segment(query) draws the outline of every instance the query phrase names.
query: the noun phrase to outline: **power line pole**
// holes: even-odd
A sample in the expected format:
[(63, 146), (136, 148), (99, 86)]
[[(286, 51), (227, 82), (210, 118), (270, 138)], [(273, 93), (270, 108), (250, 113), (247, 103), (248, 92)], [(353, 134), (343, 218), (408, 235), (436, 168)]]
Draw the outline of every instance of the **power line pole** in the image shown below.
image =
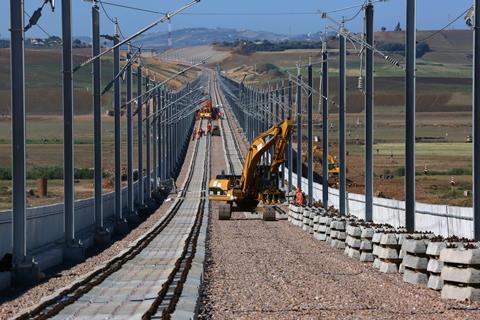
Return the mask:
[[(154, 190), (157, 190), (158, 184), (158, 151), (159, 147), (158, 142), (159, 144), (158, 131), (158, 116), (155, 116), (153, 120), (153, 172), (154, 186)], [(160, 90), (158, 87), (153, 96), (153, 114), (157, 115), (159, 108), (158, 108), (160, 100)], [(155, 80), (154, 83), (156, 83)]]
[[(288, 146), (287, 150), (288, 154), (287, 156), (288, 162), (288, 192), (291, 193), (293, 189), (293, 175), (292, 177), (293, 169), (293, 138), (291, 133), (289, 136), (288, 142)], [(288, 116), (289, 120), (292, 120), (293, 96), (292, 82), (289, 78), (288, 83)]]
[[(116, 219), (115, 230), (116, 234), (126, 234), (128, 231), (128, 226), (123, 216), (121, 181), (121, 94), (120, 77), (117, 76), (120, 70), (120, 47), (116, 47), (114, 50), (114, 67), (113, 76), (115, 77), (114, 86), (114, 120), (115, 160), (115, 215)], [(115, 20), (114, 41), (114, 45), (118, 44), (119, 40), (119, 31), (117, 18)]]
[[(150, 204), (151, 196), (151, 132), (150, 117), (149, 119), (150, 113), (150, 109), (153, 96), (148, 96), (145, 104), (146, 108), (145, 116), (147, 120), (145, 124), (146, 136), (145, 145), (146, 143), (146, 189), (147, 199)], [(146, 91), (148, 91), (150, 84), (150, 79), (147, 75), (145, 85)]]
[(322, 203), (324, 208), (327, 209), (328, 207), (328, 196), (329, 198), (328, 190), (329, 186), (328, 181), (329, 174), (328, 169), (329, 139), (329, 127), (328, 92), (328, 84), (329, 78), (328, 71), (328, 53), (327, 49), (326, 38), (323, 43), (322, 54), (322, 121), (322, 127), (323, 135), (322, 142), (323, 146), (322, 165)]
[(25, 139), (25, 84), (24, 80), (25, 76), (24, 71), (24, 20), (23, 22), (24, 8), (23, 1), (10, 0), (11, 64), (10, 68), (11, 82), (12, 125), (12, 182), (13, 186), (12, 195), (13, 217), (13, 253), (15, 273), (17, 274), (17, 281), (24, 282), (33, 282), (37, 280), (30, 271), (36, 269), (34, 263), (27, 258), (26, 229), (26, 162)]
[(127, 108), (127, 172), (128, 170), (127, 177), (128, 191), (127, 195), (128, 199), (128, 211), (129, 221), (137, 220), (137, 216), (134, 210), (134, 201), (133, 178), (133, 124), (132, 103), (130, 102), (132, 99), (132, 65), (130, 49), (129, 47), (129, 51), (127, 54), (127, 62), (128, 64), (126, 70), (126, 82), (127, 88), (126, 92)]
[(302, 181), (302, 90), (301, 84), (302, 80), (301, 70), (299, 66), (297, 68), (297, 82), (298, 80), (297, 89), (297, 189), (301, 191)]
[(143, 171), (143, 118), (143, 110), (142, 87), (142, 68), (140, 63), (137, 68), (137, 96), (138, 94), (137, 103), (137, 143), (138, 151), (137, 149), (138, 165), (138, 203), (140, 210), (144, 210), (144, 194)]
[[(285, 93), (284, 82), (282, 82), (281, 87), (282, 87), (280, 92), (281, 102), (281, 121), (284, 121), (285, 119), (285, 107), (284, 109), (285, 103)], [(281, 166), (281, 170), (282, 174), (281, 179), (281, 188), (283, 189), (285, 186), (285, 161)], [(285, 157), (288, 162), (288, 147), (287, 145), (285, 156)]]
[(340, 34), (339, 39), (340, 44), (339, 63), (340, 90), (339, 95), (339, 148), (340, 176), (339, 187), (340, 203), (339, 207), (340, 211), (340, 215), (347, 215), (346, 208), (346, 42), (344, 36)]
[(373, 69), (374, 67), (373, 52), (372, 48), (374, 44), (373, 22), (374, 12), (372, 4), (370, 0), (366, 7), (365, 13), (366, 19), (366, 42), (370, 45), (366, 49), (366, 65), (365, 108), (365, 187), (365, 207), (366, 221), (372, 221), (373, 205), (373, 120)]
[(473, 71), (474, 75), (473, 84), (473, 160), (473, 193), (474, 227), (474, 237), (476, 241), (480, 241), (480, 200), (478, 199), (480, 184), (480, 107), (480, 0), (475, 0), (474, 51), (474, 64)]
[[(110, 240), (110, 235), (109, 231), (105, 229), (103, 218), (103, 205), (102, 182), (102, 126), (101, 95), (101, 60), (99, 59), (94, 60), (92, 65), (93, 69), (93, 96), (94, 130), (94, 204), (96, 231), (95, 241), (99, 244), (107, 244)], [(100, 55), (100, 25), (99, 8), (96, 0), (93, 0), (92, 5), (92, 56)]]
[(307, 167), (308, 173), (308, 205), (312, 206), (314, 201), (313, 196), (313, 94), (312, 90), (313, 86), (313, 68), (310, 57), (308, 68), (308, 83), (309, 87), (307, 92), (308, 96), (308, 129), (307, 127), (308, 135), (308, 144), (307, 151), (308, 163)]
[(74, 133), (73, 122), (74, 118), (73, 105), (73, 80), (72, 43), (71, 0), (62, 0), (62, 29), (63, 57), (63, 106), (64, 128), (64, 222), (66, 247), (64, 251), (64, 256), (66, 260), (79, 262), (84, 260), (85, 256), (84, 248), (78, 242), (75, 236), (75, 222), (74, 199)]
[(406, 199), (405, 208), (406, 227), (408, 232), (415, 232), (415, 209), (416, 193), (415, 170), (415, 134), (416, 88), (416, 20), (416, 0), (407, 0), (407, 4), (406, 49), (406, 82), (405, 86), (406, 90), (406, 133), (405, 156), (405, 195)]

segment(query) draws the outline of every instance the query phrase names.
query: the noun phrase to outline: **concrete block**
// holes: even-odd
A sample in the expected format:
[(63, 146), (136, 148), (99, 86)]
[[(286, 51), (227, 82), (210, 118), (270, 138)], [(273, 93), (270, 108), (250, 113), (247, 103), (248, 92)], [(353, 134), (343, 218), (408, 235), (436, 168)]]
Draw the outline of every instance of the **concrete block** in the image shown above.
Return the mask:
[(331, 244), (332, 247), (335, 248), (340, 249), (344, 249), (345, 247), (345, 242), (337, 239), (332, 239)]
[(472, 301), (476, 301), (480, 300), (480, 288), (466, 287), (459, 287), (449, 284), (444, 284), (441, 294), (441, 298), (444, 299), (456, 300), (463, 301), (468, 300)]
[(378, 245), (374, 244), (373, 247), (373, 248), (372, 252), (374, 256), (378, 256), (380, 251), (381, 249), (382, 251), (382, 247), (381, 247)]
[(374, 233), (373, 237), (372, 238), (372, 242), (375, 243), (380, 243), (381, 239), (383, 235), (383, 233)]
[(373, 265), (374, 268), (379, 269), (381, 264), (381, 260), (378, 258), (374, 258)]
[(428, 277), (427, 273), (417, 272), (408, 268), (405, 268), (404, 272), (403, 277), (404, 282), (410, 283), (412, 284), (426, 286), (428, 282)]
[(416, 270), (427, 270), (428, 262), (428, 258), (424, 257), (415, 256), (408, 254), (406, 254), (402, 262), (405, 267)]
[(34, 256), (34, 259), (37, 264), (40, 271), (43, 271), (52, 267), (59, 265), (63, 263), (63, 249), (61, 248), (55, 248), (38, 254)]
[(400, 263), (399, 268), (398, 266), (398, 271), (401, 275), (402, 274), (404, 273), (406, 268), (405, 267), (403, 263)]
[(398, 267), (396, 263), (381, 261), (380, 262), (379, 271), (383, 273), (398, 273)]
[(316, 225), (319, 221), (320, 216), (316, 215), (313, 219), (313, 221)]
[(383, 245), (393, 246), (398, 245), (398, 238), (397, 234), (389, 233), (387, 234), (383, 234), (380, 240), (380, 244)]
[(325, 234), (321, 233), (315, 233), (314, 236), (314, 238), (320, 241), (326, 241), (326, 237), (327, 237)]
[(347, 225), (346, 230), (347, 234), (353, 237), (361, 238), (362, 231), (360, 227), (356, 226)]
[(326, 238), (325, 243), (326, 241), (326, 244), (330, 245), (332, 241), (332, 238), (331, 240), (330, 236), (327, 235)]
[(360, 227), (362, 232), (361, 234), (361, 238), (372, 239), (374, 234), (374, 230), (373, 228), (365, 227)]
[(415, 254), (426, 254), (427, 246), (428, 245), (427, 240), (422, 240), (424, 239), (419, 240), (411, 239), (407, 239), (403, 242), (402, 247), (402, 249), (406, 252), (412, 253)]
[(401, 249), (400, 248), (399, 254), (399, 258), (402, 259), (404, 258), (406, 254), (405, 250)]
[(331, 217), (323, 216), (325, 217), (320, 217), (319, 219), (319, 223), (321, 224), (330, 225), (330, 224), (332, 220), (332, 218)]
[(360, 248), (362, 241), (359, 239), (348, 236), (347, 235), (346, 241), (345, 241), (348, 246), (354, 248), (360, 249)]
[(331, 234), (331, 237), (336, 239), (345, 240), (346, 238), (346, 233), (343, 231), (336, 230), (332, 230), (330, 236)]
[(444, 265), (441, 272), (441, 277), (443, 281), (447, 282), (453, 282), (465, 284), (480, 284), (480, 269), (468, 268), (459, 268), (448, 265)]
[(446, 248), (441, 251), (440, 256), (440, 260), (444, 262), (453, 264), (470, 265), (480, 265), (480, 249), (474, 249), (462, 250), (456, 249)]
[(302, 230), (305, 231), (307, 231), (307, 225), (303, 224), (302, 226)]
[(356, 250), (352, 248), (350, 248), (350, 250), (348, 254), (349, 257), (357, 260), (360, 260), (361, 252), (358, 250)]
[(363, 240), (361, 241), (360, 250), (363, 251), (371, 251), (372, 249), (372, 242), (367, 240)]
[(429, 277), (427, 285), (428, 288), (435, 290), (441, 290), (443, 287), (443, 281), (439, 275), (435, 275), (431, 274)]
[(0, 272), (0, 291), (7, 289), (11, 287), (11, 279), (12, 277), (11, 272)]
[(427, 271), (433, 273), (440, 274), (442, 270), (443, 266), (443, 262), (439, 261), (438, 259), (430, 258), (427, 267)]
[(331, 234), (331, 230), (330, 227), (327, 226), (326, 231), (325, 229), (325, 234), (327, 234), (329, 236)]
[(393, 260), (398, 260), (399, 258), (397, 249), (393, 248), (383, 247), (385, 248), (380, 248), (378, 251), (378, 256), (380, 259)]
[(372, 262), (374, 261), (374, 257), (372, 253), (370, 252), (361, 252), (360, 259), (361, 262)]
[(319, 225), (317, 230), (319, 231), (317, 232), (325, 233), (327, 229), (327, 226), (325, 225)]

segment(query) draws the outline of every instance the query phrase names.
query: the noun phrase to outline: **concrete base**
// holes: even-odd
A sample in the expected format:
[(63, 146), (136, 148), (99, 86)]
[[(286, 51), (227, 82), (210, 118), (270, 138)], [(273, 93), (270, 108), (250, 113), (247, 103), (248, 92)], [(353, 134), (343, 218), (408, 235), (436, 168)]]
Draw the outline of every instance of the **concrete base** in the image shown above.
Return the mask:
[(358, 260), (360, 260), (361, 255), (360, 251), (356, 250), (357, 249), (350, 248), (349, 253), (348, 251), (348, 256), (351, 258)]
[(104, 229), (102, 230), (98, 230), (95, 235), (95, 244), (100, 246), (109, 245), (111, 242), (111, 233), (108, 229)]
[(3, 290), (7, 289), (11, 287), (11, 279), (12, 277), (11, 272), (0, 272), (0, 291)]
[(465, 301), (465, 300), (476, 301), (480, 300), (480, 289), (471, 287), (459, 287), (449, 284), (445, 284), (442, 289), (441, 296), (442, 299), (447, 299)]
[(14, 266), (14, 281), (16, 285), (25, 286), (29, 286), (38, 283), (44, 275), (40, 271), (37, 264), (34, 262), (24, 262), (26, 263), (19, 264)]
[(364, 239), (362, 239), (360, 247), (360, 250), (365, 251), (372, 251), (372, 242), (368, 240)]
[(428, 255), (435, 256), (439, 257), (440, 255), (441, 250), (445, 249), (447, 245), (445, 242), (430, 242), (428, 245), (426, 253)]
[(432, 273), (439, 274), (440, 274), (443, 267), (443, 262), (439, 261), (439, 260), (434, 258), (430, 258), (427, 267), (427, 271)]
[(452, 249), (448, 248), (442, 250), (440, 254), (440, 260), (447, 263), (466, 265), (480, 265), (480, 249), (474, 249), (464, 250)]
[(323, 233), (315, 233), (314, 236), (314, 238), (320, 241), (326, 241), (326, 235)]
[(473, 284), (477, 285), (480, 284), (480, 270), (473, 268), (461, 268), (453, 267), (448, 265), (444, 265), (441, 272), (441, 276), (442, 280), (447, 281), (465, 284)]
[(374, 257), (373, 263), (373, 267), (377, 269), (379, 269), (381, 264), (381, 260), (378, 258)]
[(437, 275), (431, 274), (430, 274), (427, 285), (428, 288), (439, 291), (440, 290), (443, 288), (443, 281), (440, 276), (441, 275), (435, 274)]
[(64, 260), (74, 263), (80, 263), (84, 261), (85, 261), (85, 249), (83, 245), (79, 244), (74, 244), (76, 245), (69, 245), (64, 248), (63, 252), (63, 256)]
[(34, 256), (34, 259), (40, 271), (43, 271), (52, 267), (59, 265), (63, 263), (63, 250), (60, 248), (57, 248), (46, 251)]
[(428, 258), (424, 257), (415, 256), (408, 254), (407, 253), (403, 259), (403, 264), (407, 267), (411, 269), (420, 270), (427, 270), (428, 262)]
[(360, 256), (360, 261), (363, 262), (373, 262), (374, 260), (373, 254), (370, 252), (362, 252)]
[(399, 259), (399, 255), (398, 249), (385, 247), (383, 248), (378, 249), (378, 254), (379, 258), (388, 260), (392, 260)]
[(127, 220), (120, 220), (115, 223), (114, 230), (115, 234), (122, 236), (124, 236), (129, 233), (130, 229), (128, 225), (128, 224)]
[(417, 272), (408, 268), (405, 268), (403, 276), (403, 280), (408, 283), (419, 285), (426, 286), (428, 282), (428, 277), (427, 273)]
[(379, 270), (383, 273), (398, 273), (398, 267), (396, 263), (387, 262), (383, 261), (380, 261)]
[(331, 247), (339, 249), (345, 249), (345, 242), (341, 240), (336, 239), (332, 239), (331, 242)]

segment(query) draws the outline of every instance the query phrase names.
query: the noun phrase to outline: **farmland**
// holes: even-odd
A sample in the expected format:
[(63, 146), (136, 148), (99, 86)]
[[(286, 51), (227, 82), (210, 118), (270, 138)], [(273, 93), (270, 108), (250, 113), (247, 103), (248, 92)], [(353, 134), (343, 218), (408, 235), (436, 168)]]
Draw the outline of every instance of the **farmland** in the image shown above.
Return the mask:
[[(61, 50), (26, 50), (26, 112), (27, 172), (36, 168), (63, 168), (63, 136), (62, 103)], [(74, 110), (75, 168), (93, 168), (93, 123), (91, 101), (91, 76), (89, 67), (79, 70), (74, 76)], [(0, 48), (0, 170), (9, 170), (11, 166), (11, 133), (10, 110), (9, 50)], [(112, 109), (112, 96), (110, 91), (102, 98), (103, 116), (102, 122), (103, 128), (103, 161), (105, 176), (105, 191), (112, 191), (111, 178), (114, 166), (113, 151), (114, 132), (113, 118), (105, 114)], [(143, 61), (144, 67), (150, 69), (149, 74), (159, 80), (168, 78), (185, 67), (180, 65), (164, 62), (152, 57), (144, 57)], [(38, 198), (34, 195), (29, 195), (27, 201), (28, 206), (49, 204), (63, 201), (63, 184), (61, 180), (51, 180), (49, 184), (49, 196), (45, 198)], [(11, 180), (0, 180), (0, 210), (11, 208)], [(90, 179), (79, 179), (76, 184), (76, 198), (90, 197), (93, 193), (93, 185)], [(107, 56), (102, 62), (102, 86), (106, 86), (113, 72), (111, 58)], [(122, 116), (122, 164), (126, 167), (126, 118)], [(178, 88), (185, 81), (194, 77), (197, 71), (191, 71), (168, 84)], [(75, 49), (74, 64), (78, 64), (89, 56), (88, 49)], [(35, 191), (35, 181), (29, 180), (27, 184), (27, 190)], [(137, 85), (135, 76), (133, 86), (135, 95)], [(137, 166), (137, 157), (134, 157), (134, 167)], [(138, 138), (134, 133), (134, 142)], [(137, 127), (134, 120), (134, 131)], [(121, 84), (124, 90), (126, 85)]]

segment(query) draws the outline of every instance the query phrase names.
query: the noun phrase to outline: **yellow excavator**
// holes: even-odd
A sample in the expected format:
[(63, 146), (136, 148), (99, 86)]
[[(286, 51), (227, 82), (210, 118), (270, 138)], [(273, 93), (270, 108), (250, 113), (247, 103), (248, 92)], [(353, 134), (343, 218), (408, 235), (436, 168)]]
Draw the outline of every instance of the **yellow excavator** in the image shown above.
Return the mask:
[[(327, 157), (328, 161), (328, 170), (329, 176), (338, 176), (340, 173), (340, 167), (336, 157), (329, 153)], [(318, 145), (313, 148), (313, 158), (314, 162), (319, 162), (323, 167), (323, 149), (319, 146)]]
[[(257, 136), (253, 141), (246, 156), (242, 174), (241, 176), (235, 175), (219, 175), (209, 183), (209, 199), (213, 201), (221, 201), (226, 203), (219, 206), (219, 220), (230, 220), (232, 212), (236, 211), (243, 212), (254, 212), (257, 208), (258, 204), (262, 204), (260, 212), (263, 211), (263, 220), (270, 221), (275, 220), (275, 214), (274, 205), (282, 203), (285, 198), (285, 192), (278, 188), (279, 182), (278, 172), (279, 166), (285, 162), (285, 152), (289, 137), (293, 129), (294, 125), (293, 121), (287, 119)], [(273, 153), (270, 164), (261, 164), (262, 156), (273, 147)]]

